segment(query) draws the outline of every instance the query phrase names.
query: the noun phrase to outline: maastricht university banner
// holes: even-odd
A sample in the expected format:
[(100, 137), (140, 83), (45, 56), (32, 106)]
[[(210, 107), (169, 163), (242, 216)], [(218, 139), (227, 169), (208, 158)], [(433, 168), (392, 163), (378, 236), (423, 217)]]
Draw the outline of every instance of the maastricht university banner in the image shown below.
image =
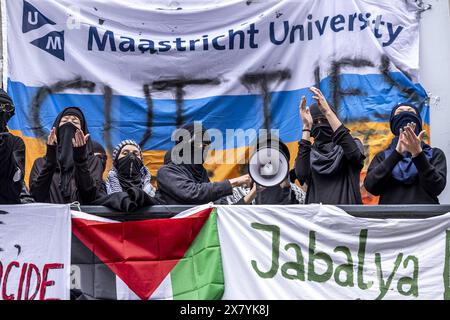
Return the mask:
[[(391, 108), (397, 103), (406, 101), (418, 104), (428, 130), (429, 116), (426, 91), (419, 84), (419, 8), (415, 1), (360, 0), (350, 1), (329, 0), (279, 1), (225, 1), (221, 4), (201, 2), (169, 9), (143, 0), (134, 1), (132, 5), (122, 1), (19, 0), (2, 2), (4, 49), (4, 85), (16, 104), (16, 115), (9, 123), (12, 132), (23, 137), (27, 147), (26, 167), (28, 173), (35, 158), (45, 153), (45, 138), (58, 112), (70, 105), (80, 106), (86, 115), (92, 136), (110, 151), (120, 140), (132, 138), (139, 142), (145, 151), (145, 162), (154, 174), (162, 163), (164, 153), (172, 146), (171, 135), (174, 129), (187, 122), (202, 121), (206, 127), (217, 129), (224, 133), (227, 129), (278, 128), (282, 140), (287, 143), (291, 151), (293, 164), (301, 135), (298, 105), (302, 94), (312, 103), (308, 86), (319, 86), (347, 126), (363, 141), (367, 152), (366, 168), (373, 156), (391, 141), (388, 119)], [(249, 142), (231, 139), (231, 143), (215, 143), (211, 156), (221, 158), (225, 150), (232, 150), (238, 158), (243, 157)], [(239, 174), (241, 167), (235, 164), (212, 164), (208, 167), (214, 181)], [(364, 193), (366, 202), (375, 202), (373, 198)]]

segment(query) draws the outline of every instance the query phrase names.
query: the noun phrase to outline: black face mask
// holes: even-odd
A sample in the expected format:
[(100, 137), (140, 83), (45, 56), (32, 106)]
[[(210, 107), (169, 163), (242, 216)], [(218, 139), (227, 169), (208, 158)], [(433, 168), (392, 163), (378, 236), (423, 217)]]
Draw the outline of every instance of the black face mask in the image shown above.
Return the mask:
[(120, 159), (116, 160), (115, 167), (118, 173), (119, 181), (124, 191), (131, 187), (141, 187), (141, 170), (143, 166), (142, 160), (137, 157), (134, 153), (131, 153), (126, 156)]
[[(191, 155), (192, 161), (191, 159), (191, 164), (203, 164), (206, 160), (207, 156), (207, 152), (209, 148), (210, 147), (200, 146), (192, 146), (191, 149)], [(200, 161), (201, 161), (201, 163), (197, 163)]]
[(332, 129), (328, 123), (321, 123), (317, 124), (313, 124), (312, 128), (311, 129), (311, 135), (312, 135), (314, 139), (314, 143), (319, 145), (322, 144), (327, 143), (332, 141), (331, 137), (333, 133)]
[(75, 133), (78, 129), (73, 123), (69, 122), (64, 124), (57, 128), (57, 137), (58, 153), (58, 157), (59, 163), (62, 169), (69, 168), (73, 168), (73, 149), (72, 140), (75, 135)]
[(71, 197), (70, 185), (73, 173), (74, 162), (73, 159), (73, 149), (72, 140), (78, 128), (73, 124), (73, 123), (69, 122), (64, 124), (57, 128), (57, 153), (58, 161), (61, 172), (61, 186), (60, 184), (62, 195), (65, 197)]
[(421, 120), (419, 116), (412, 112), (406, 111), (404, 111), (392, 117), (391, 121), (391, 129), (392, 133), (396, 136), (399, 136), (400, 130), (401, 128), (406, 127), (408, 123), (412, 122), (416, 124), (416, 127), (415, 132), (417, 135), (422, 131)]

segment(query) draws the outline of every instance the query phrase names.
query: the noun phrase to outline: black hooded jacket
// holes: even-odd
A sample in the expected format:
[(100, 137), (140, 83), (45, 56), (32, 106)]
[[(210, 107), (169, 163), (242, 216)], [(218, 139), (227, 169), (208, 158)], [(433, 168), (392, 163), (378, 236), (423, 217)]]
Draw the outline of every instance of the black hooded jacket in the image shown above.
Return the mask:
[(233, 190), (230, 182), (227, 180), (220, 182), (210, 182), (207, 172), (201, 164), (194, 165), (180, 164), (176, 164), (171, 161), (166, 159), (167, 163), (162, 166), (157, 173), (157, 185), (158, 183), (157, 197), (167, 205), (174, 205), (193, 204), (197, 205), (204, 204), (211, 202), (217, 202), (221, 204), (227, 204), (221, 198), (232, 194)]
[[(395, 149), (397, 136), (388, 148), (392, 148), (391, 153), (387, 155), (386, 150), (379, 152), (370, 163), (364, 183), (365, 187), (371, 194), (380, 196), (379, 204), (439, 204), (438, 196), (444, 189), (446, 185), (447, 167), (445, 154), (440, 148), (431, 148), (431, 152), (432, 156), (428, 159), (424, 151), (414, 158), (410, 158), (417, 171), (417, 175), (407, 183), (394, 178), (393, 171), (400, 162), (404, 161), (405, 155), (398, 153)], [(391, 127), (391, 131), (398, 136), (399, 126), (401, 127), (408, 119), (398, 124), (393, 121), (395, 112), (398, 107), (406, 104), (401, 104), (393, 108), (390, 119)], [(422, 130), (422, 122), (419, 111), (416, 107), (409, 105), (416, 110), (416, 121), (419, 128), (418, 133)]]
[(311, 168), (311, 149), (317, 147), (306, 140), (299, 141), (299, 149), (295, 165), (295, 171), (301, 184), (307, 183), (308, 187), (306, 197), (306, 204), (314, 203), (333, 204), (362, 204), (360, 189), (360, 173), (363, 167), (365, 157), (363, 153), (363, 146), (360, 140), (352, 138), (349, 130), (342, 124), (331, 136), (331, 141), (330, 146), (340, 146), (344, 152), (339, 164), (339, 169), (335, 170), (332, 174), (321, 174)]
[[(165, 204), (170, 205), (175, 205), (192, 204), (196, 205), (205, 204), (211, 202), (215, 202), (219, 204), (227, 204), (225, 197), (234, 193), (230, 182), (227, 180), (220, 182), (210, 182), (206, 169), (200, 164), (177, 164), (173, 162), (171, 156), (173, 150), (169, 150), (165, 155), (164, 160), (164, 164), (159, 170), (157, 174), (157, 188), (156, 198)], [(192, 137), (194, 134), (194, 128), (191, 123), (182, 127), (190, 132)], [(202, 128), (204, 134), (206, 130)]]
[[(60, 140), (57, 145), (47, 145), (47, 152), (45, 157), (36, 159), (33, 165), (30, 176), (30, 192), (37, 202), (58, 203), (69, 203), (77, 201), (83, 204), (90, 204), (101, 195), (102, 189), (102, 177), (103, 167), (101, 159), (93, 155), (93, 149), (90, 137), (85, 146), (75, 148), (68, 142), (63, 146)], [(57, 117), (52, 127), (58, 128), (62, 117), (68, 113), (77, 115), (80, 119), (82, 131), (85, 135), (89, 133), (85, 118), (81, 110), (75, 107), (70, 107), (62, 111)], [(66, 178), (63, 177), (64, 166), (71, 169), (65, 172)], [(62, 157), (62, 153), (70, 155), (71, 149), (74, 155)], [(64, 196), (63, 189), (68, 193)], [(64, 163), (61, 161), (65, 158)]]
[(17, 204), (21, 203), (20, 198), (21, 191), (24, 186), (23, 177), (24, 179), (25, 157), (25, 145), (22, 139), (7, 132), (0, 133), (0, 204)]

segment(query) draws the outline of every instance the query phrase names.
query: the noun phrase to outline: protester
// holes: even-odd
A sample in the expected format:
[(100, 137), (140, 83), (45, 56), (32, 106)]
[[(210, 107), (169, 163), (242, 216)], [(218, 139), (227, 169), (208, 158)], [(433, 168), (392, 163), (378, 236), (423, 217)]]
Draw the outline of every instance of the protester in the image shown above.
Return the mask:
[(169, 205), (190, 204), (202, 204), (213, 202), (227, 204), (226, 196), (233, 194), (233, 187), (246, 185), (250, 187), (251, 181), (249, 174), (236, 178), (219, 182), (210, 182), (207, 172), (203, 165), (206, 158), (206, 153), (211, 142), (203, 126), (200, 128), (193, 124), (189, 124), (184, 126), (180, 132), (184, 132), (187, 134), (181, 139), (177, 140), (176, 145), (172, 150), (170, 156), (165, 157), (165, 163), (159, 170), (157, 174), (157, 181), (158, 187), (157, 196)]
[(380, 196), (379, 204), (439, 204), (438, 196), (444, 189), (446, 185), (446, 158), (444, 152), (438, 148), (433, 148), (422, 141), (425, 133), (422, 127), (422, 120), (418, 109), (413, 104), (401, 103), (393, 108), (390, 117), (390, 128), (395, 137), (386, 150), (380, 152), (375, 156), (370, 165), (364, 183), (366, 189), (374, 195)]
[(4, 90), (0, 89), (0, 204), (17, 204), (21, 203), (21, 196), (22, 190), (26, 191), (24, 183), (25, 153), (25, 145), (22, 139), (10, 133), (7, 127), (7, 123), (15, 113), (15, 109), (13, 101)]
[[(239, 187), (233, 188), (233, 195), (228, 197), (227, 198), (228, 204), (236, 204), (243, 196), (248, 196), (252, 198), (251, 204), (256, 205), (272, 205), (295, 204), (304, 204), (305, 200), (305, 192), (295, 184), (296, 177), (295, 170), (290, 170), (287, 178), (279, 185), (268, 187), (264, 187), (256, 184), (251, 188), (247, 188)], [(290, 159), (290, 153), (288, 148), (281, 140), (277, 139), (283, 154), (286, 155), (289, 164)], [(245, 173), (248, 173), (248, 165), (244, 165)]]
[[(295, 183), (296, 178), (295, 170), (291, 170), (285, 180), (279, 185), (274, 186), (270, 187), (259, 187), (257, 190), (257, 195), (254, 204), (268, 205), (304, 204), (305, 200), (305, 195), (304, 191), (299, 188)], [(287, 146), (280, 140), (278, 142), (282, 150), (284, 155), (286, 155), (288, 163), (290, 162), (290, 152)]]
[[(302, 97), (300, 112), (303, 124), (302, 138), (299, 144), (299, 150), (295, 165), (295, 172), (301, 184), (307, 183), (308, 187), (306, 197), (306, 203), (343, 204), (362, 204), (360, 189), (360, 173), (363, 166), (364, 156), (362, 143), (357, 139), (351, 136), (349, 129), (345, 127), (339, 119), (335, 111), (328, 103), (319, 89), (313, 87), (309, 88), (314, 94), (313, 98), (318, 102), (306, 109), (306, 98)], [(311, 135), (314, 139), (314, 144), (310, 140)]]
[(83, 204), (89, 204), (99, 197), (102, 187), (102, 166), (101, 159), (94, 156), (92, 143), (90, 137), (86, 120), (81, 110), (76, 107), (68, 107), (57, 116), (47, 140), (47, 149), (46, 156), (36, 159), (33, 165), (30, 176), (30, 190), (31, 194), (38, 202), (61, 203), (71, 203), (77, 201)]
[(149, 196), (154, 197), (156, 189), (151, 185), (151, 174), (147, 167), (143, 163), (143, 158), (140, 146), (134, 140), (124, 140), (116, 146), (112, 153), (113, 165), (105, 182), (107, 194), (125, 191), (132, 187), (143, 189)]
[(102, 176), (106, 168), (107, 160), (107, 155), (105, 150), (101, 144), (94, 140), (92, 140), (93, 150), (94, 156), (98, 157), (101, 161), (101, 168)]

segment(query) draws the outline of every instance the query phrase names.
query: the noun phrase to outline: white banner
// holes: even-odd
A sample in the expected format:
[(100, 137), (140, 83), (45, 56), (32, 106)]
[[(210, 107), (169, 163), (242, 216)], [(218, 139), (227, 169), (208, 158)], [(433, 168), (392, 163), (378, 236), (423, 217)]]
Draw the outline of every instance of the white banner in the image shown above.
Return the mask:
[(0, 300), (42, 300), (69, 299), (70, 279), (71, 222), (69, 205), (31, 204), (29, 205), (20, 205), (0, 206)]
[(450, 299), (450, 214), (424, 219), (376, 219), (356, 218), (333, 206), (317, 205), (302, 206), (218, 206), (218, 224), (225, 281), (224, 299), (434, 299)]
[[(79, 105), (86, 115), (92, 138), (110, 149), (124, 139), (135, 139), (146, 150), (156, 151), (146, 162), (154, 173), (163, 161), (163, 156), (173, 145), (170, 137), (175, 128), (194, 121), (202, 121), (206, 127), (225, 134), (227, 130), (278, 129), (281, 140), (294, 146), (301, 136), (301, 125), (298, 113), (298, 103), (304, 94), (309, 104), (313, 101), (309, 86), (318, 86), (337, 111), (342, 121), (360, 135), (361, 140), (373, 145), (385, 145), (389, 114), (396, 103), (408, 101), (418, 105), (425, 123), (429, 124), (425, 90), (418, 83), (419, 57), (419, 7), (416, 1), (367, 0), (237, 1), (179, 1), (179, 7), (167, 7), (167, 1), (136, 0), (132, 3), (121, 0), (27, 0), (2, 1), (5, 69), (3, 82), (16, 105), (16, 113), (9, 123), (10, 128), (30, 138), (46, 138), (56, 115), (65, 106)], [(250, 144), (246, 139), (214, 139), (213, 148), (217, 150), (237, 150)], [(29, 167), (40, 150), (28, 140), (27, 151), (32, 154), (27, 160)], [(215, 170), (219, 179), (230, 174), (232, 167), (219, 165)]]

